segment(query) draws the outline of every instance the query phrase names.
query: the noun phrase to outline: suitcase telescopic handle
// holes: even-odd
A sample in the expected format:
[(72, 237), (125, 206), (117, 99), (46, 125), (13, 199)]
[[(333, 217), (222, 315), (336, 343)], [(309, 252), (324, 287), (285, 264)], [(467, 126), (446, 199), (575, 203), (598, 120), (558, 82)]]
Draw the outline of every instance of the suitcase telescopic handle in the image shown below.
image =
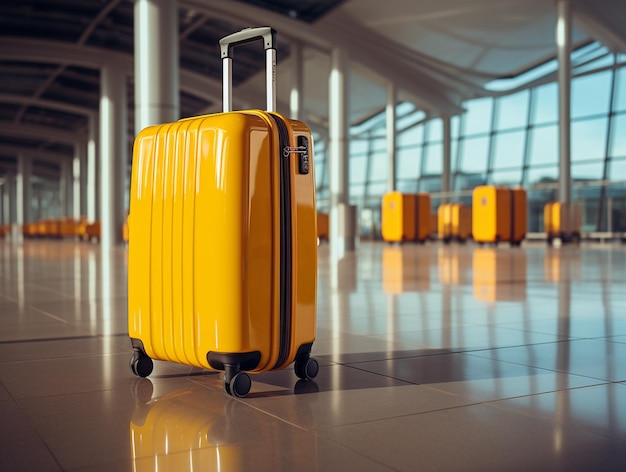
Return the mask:
[(276, 31), (270, 27), (258, 27), (256, 28), (248, 28), (224, 37), (219, 41), (223, 66), (223, 111), (226, 112), (232, 111), (232, 49), (236, 46), (242, 45), (259, 39), (263, 40), (266, 58), (266, 81), (267, 111), (276, 111)]

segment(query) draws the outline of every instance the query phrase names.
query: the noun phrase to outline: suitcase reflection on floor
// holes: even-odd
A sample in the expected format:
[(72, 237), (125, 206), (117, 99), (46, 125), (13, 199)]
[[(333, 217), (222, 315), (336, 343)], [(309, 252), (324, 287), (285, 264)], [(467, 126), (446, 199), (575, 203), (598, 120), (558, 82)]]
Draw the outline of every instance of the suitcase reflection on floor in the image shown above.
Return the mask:
[(499, 301), (522, 301), (526, 299), (527, 274), (527, 257), (525, 252), (517, 250), (504, 251), (493, 248), (479, 248), (474, 251), (472, 263), (473, 275), (473, 291), (475, 299), (492, 303)]
[(430, 290), (430, 256), (429, 252), (421, 251), (415, 247), (410, 247), (384, 246), (382, 254), (382, 284), (383, 292), (389, 294), (397, 294), (411, 292), (424, 292)]
[(139, 391), (135, 393), (136, 406), (130, 421), (130, 443), (134, 471), (172, 471), (213, 470), (217, 471), (280, 470), (296, 470), (300, 464), (315, 464), (317, 460), (317, 449), (314, 435), (303, 434), (291, 444), (299, 450), (297, 455), (283, 455), (280, 447), (266, 447), (270, 444), (284, 444), (287, 439), (295, 436), (291, 426), (273, 419), (243, 403), (224, 396), (218, 391), (212, 391), (200, 386), (191, 386), (153, 399), (145, 382), (150, 383), (149, 379), (143, 379)]

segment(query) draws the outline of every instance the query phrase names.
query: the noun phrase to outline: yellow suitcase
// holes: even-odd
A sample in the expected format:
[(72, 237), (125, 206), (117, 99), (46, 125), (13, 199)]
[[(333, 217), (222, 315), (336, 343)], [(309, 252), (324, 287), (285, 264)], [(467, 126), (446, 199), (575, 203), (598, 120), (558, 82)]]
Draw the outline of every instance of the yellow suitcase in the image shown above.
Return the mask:
[[(224, 372), (224, 390), (231, 395), (241, 397), (249, 393), (251, 381), (247, 372), (256, 373), (283, 368), (295, 361), (295, 372), (300, 378), (309, 379), (317, 376), (318, 364), (309, 354), (315, 337), (316, 306), (317, 244), (315, 190), (311, 132), (304, 123), (286, 119), (276, 113), (257, 110), (230, 112), (230, 87), (231, 47), (263, 37), (268, 63), (268, 90), (273, 92), (275, 69), (275, 31), (269, 27), (242, 30), (221, 40), (225, 85), (225, 112), (185, 119), (172, 123), (148, 127), (139, 133), (134, 146), (131, 184), (128, 284), (128, 329), (134, 350), (130, 368), (137, 376), (148, 376), (152, 370), (152, 359), (165, 360)], [(274, 109), (276, 96), (272, 93), (268, 100), (269, 108)]]
[(416, 200), (414, 195), (401, 193), (397, 191), (393, 191), (383, 195), (382, 204), (382, 236), (385, 241), (390, 242), (414, 241), (416, 237)]
[(444, 203), (439, 206), (437, 214), (438, 232), (439, 237), (444, 243), (448, 243), (452, 238), (452, 205), (448, 203)]
[(494, 243), (511, 240), (511, 191), (507, 188), (492, 186), (479, 186), (474, 189), (472, 197), (472, 232), (474, 240), (480, 243)]
[(578, 205), (561, 202), (548, 202), (544, 207), (544, 229), (546, 233), (548, 243), (550, 244), (554, 238), (560, 238), (567, 241), (576, 238), (580, 239), (581, 217), (580, 205)]
[(323, 213), (317, 212), (317, 235), (320, 240), (329, 240), (329, 216), (327, 213)]

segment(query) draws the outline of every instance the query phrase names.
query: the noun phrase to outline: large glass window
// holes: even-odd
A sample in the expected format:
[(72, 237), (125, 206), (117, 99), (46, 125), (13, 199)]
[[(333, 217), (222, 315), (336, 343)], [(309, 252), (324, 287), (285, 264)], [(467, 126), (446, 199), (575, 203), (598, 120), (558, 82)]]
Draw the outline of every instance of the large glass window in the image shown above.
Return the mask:
[(526, 133), (523, 131), (516, 131), (514, 132), (500, 133), (495, 136), (495, 148), (493, 165), (494, 169), (499, 169), (508, 168), (516, 166), (521, 167), (523, 163), (523, 158)]
[(464, 106), (468, 109), (464, 116), (464, 134), (467, 136), (482, 133), (488, 133), (491, 128), (493, 101), (493, 99), (489, 97), (465, 102)]
[(521, 184), (522, 173), (521, 168), (516, 170), (501, 171), (493, 172), (491, 177), (491, 181), (494, 185), (517, 186)]
[(529, 160), (530, 166), (554, 163), (558, 162), (558, 130), (556, 125), (554, 125), (545, 127), (535, 128), (531, 131), (531, 142)]
[(552, 166), (547, 166), (543, 167), (531, 168), (528, 171), (528, 181), (531, 186), (538, 183), (552, 183), (557, 182), (558, 174), (558, 169), (556, 165)]
[(419, 175), (420, 163), (421, 148), (415, 147), (411, 148), (401, 149), (396, 152), (397, 162), (397, 175), (398, 179), (403, 178), (410, 178), (417, 179)]
[(425, 149), (425, 156), (426, 162), (425, 173), (429, 175), (432, 174), (440, 174), (442, 171), (443, 147), (441, 143), (435, 144), (429, 144)]
[(617, 71), (616, 84), (616, 92), (615, 111), (626, 111), (626, 66)]
[(441, 142), (443, 139), (443, 123), (441, 119), (434, 119), (429, 121), (428, 126), (428, 136), (427, 138), (429, 142)]
[(611, 160), (610, 165), (609, 178), (614, 181), (626, 181), (626, 158), (621, 159), (615, 159)]
[(370, 172), (369, 179), (373, 181), (378, 180), (385, 180), (388, 174), (388, 170), (387, 153), (384, 151), (379, 151), (372, 154), (371, 159), (371, 167)]
[(527, 90), (508, 96), (503, 97), (497, 100), (497, 123), (496, 125), (498, 130), (503, 130), (522, 127), (526, 126), (527, 120), (530, 92)]
[(572, 122), (571, 133), (571, 157), (572, 161), (577, 161), (605, 157), (606, 149), (606, 138), (607, 134), (608, 118), (604, 118)]
[(613, 120), (612, 147), (611, 145), (610, 155), (616, 157), (626, 157), (626, 114), (622, 114), (614, 117)]
[(419, 125), (409, 129), (397, 135), (396, 141), (396, 146), (400, 148), (410, 146), (420, 145), (423, 143), (424, 135), (424, 125)]
[(462, 144), (460, 170), (466, 173), (485, 173), (487, 168), (487, 164), (489, 141), (489, 137), (476, 137), (474, 138), (467, 138), (462, 141)]
[(598, 180), (602, 179), (603, 172), (604, 168), (604, 160), (598, 160), (598, 161), (590, 163), (573, 164), (572, 166), (571, 175), (572, 179), (581, 180)]
[(534, 106), (533, 124), (539, 124), (558, 122), (558, 106), (557, 93), (558, 89), (556, 83), (551, 83), (535, 88), (533, 107)]
[(571, 115), (572, 119), (594, 115), (607, 114), (609, 110), (610, 95), (611, 89), (611, 71), (607, 71), (601, 73), (575, 78), (572, 83)]
[(360, 156), (356, 157), (350, 157), (349, 166), (349, 182), (351, 186), (358, 183), (365, 183), (366, 179), (367, 157), (365, 156)]

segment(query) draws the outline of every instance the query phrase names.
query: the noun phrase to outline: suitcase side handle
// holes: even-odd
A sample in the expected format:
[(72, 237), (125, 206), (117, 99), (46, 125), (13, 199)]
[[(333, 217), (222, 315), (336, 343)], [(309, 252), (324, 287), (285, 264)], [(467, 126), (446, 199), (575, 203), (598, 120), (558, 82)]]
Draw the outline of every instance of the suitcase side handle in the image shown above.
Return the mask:
[(263, 40), (266, 58), (266, 79), (267, 111), (276, 111), (276, 30), (270, 27), (258, 27), (256, 28), (248, 28), (224, 37), (219, 41), (223, 66), (223, 111), (228, 112), (232, 111), (232, 49), (236, 46), (242, 45), (259, 39)]

